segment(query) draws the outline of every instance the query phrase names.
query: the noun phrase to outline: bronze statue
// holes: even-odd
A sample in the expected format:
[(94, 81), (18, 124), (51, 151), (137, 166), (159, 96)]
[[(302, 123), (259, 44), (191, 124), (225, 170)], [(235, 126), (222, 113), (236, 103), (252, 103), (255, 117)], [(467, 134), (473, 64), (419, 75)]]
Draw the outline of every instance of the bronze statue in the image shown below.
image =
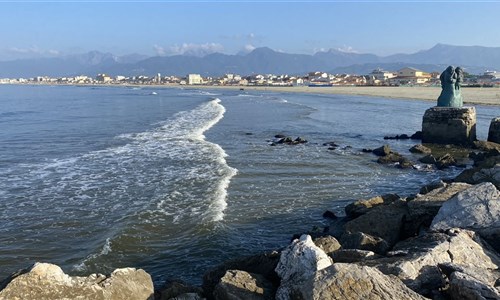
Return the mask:
[(463, 100), (460, 87), (463, 80), (463, 69), (460, 67), (454, 68), (453, 66), (449, 66), (440, 76), (440, 78), (442, 89), (440, 96), (439, 95), (437, 106), (444, 107), (459, 107), (459, 108), (463, 106)]

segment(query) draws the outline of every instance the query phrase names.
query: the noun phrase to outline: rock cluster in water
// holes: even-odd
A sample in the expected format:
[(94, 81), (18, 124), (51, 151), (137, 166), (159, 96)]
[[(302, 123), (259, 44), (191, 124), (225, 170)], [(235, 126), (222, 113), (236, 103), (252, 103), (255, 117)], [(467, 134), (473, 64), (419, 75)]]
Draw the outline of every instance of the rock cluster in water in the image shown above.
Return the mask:
[[(477, 141), (470, 156), (474, 164), (453, 180), (434, 182), (422, 187), (418, 194), (405, 198), (393, 193), (356, 201), (346, 206), (344, 218), (328, 211), (324, 215), (330, 224), (323, 231), (300, 234), (284, 249), (229, 261), (206, 273), (201, 287), (188, 286), (180, 282), (171, 282), (160, 290), (154, 291), (151, 278), (144, 270), (119, 269), (109, 275), (94, 274), (87, 277), (74, 277), (64, 274), (58, 266), (40, 263), (11, 276), (0, 284), (0, 299), (218, 299), (443, 299), (500, 299), (500, 152), (500, 144)], [(403, 162), (387, 145), (371, 151), (380, 158), (386, 157), (390, 161)], [(416, 145), (411, 152), (429, 155), (433, 152), (424, 145)]]

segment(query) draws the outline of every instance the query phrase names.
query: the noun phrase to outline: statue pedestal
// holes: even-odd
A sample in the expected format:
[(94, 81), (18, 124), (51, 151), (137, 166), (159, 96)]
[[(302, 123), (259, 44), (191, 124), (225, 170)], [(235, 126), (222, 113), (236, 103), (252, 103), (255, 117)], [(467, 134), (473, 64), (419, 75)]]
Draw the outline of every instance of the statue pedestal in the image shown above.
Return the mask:
[(423, 117), (422, 128), (422, 142), (425, 143), (447, 144), (462, 145), (471, 145), (476, 139), (476, 111), (474, 107), (463, 107), (459, 108), (451, 107), (432, 107), (426, 111)]
[(500, 117), (497, 117), (492, 120), (490, 124), (488, 137), (488, 141), (498, 143), (500, 144)]

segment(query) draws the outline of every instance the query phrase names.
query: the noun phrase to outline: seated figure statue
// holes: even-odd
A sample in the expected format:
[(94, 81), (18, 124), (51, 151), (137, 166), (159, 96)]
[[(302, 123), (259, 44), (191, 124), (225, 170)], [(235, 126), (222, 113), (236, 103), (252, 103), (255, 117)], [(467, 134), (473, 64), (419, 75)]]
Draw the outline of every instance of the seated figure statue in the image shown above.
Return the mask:
[(449, 66), (440, 76), (440, 78), (442, 89), (440, 96), (439, 95), (437, 106), (442, 107), (463, 107), (463, 98), (462, 98), (460, 85), (463, 80), (463, 69), (459, 67), (455, 68), (453, 66)]

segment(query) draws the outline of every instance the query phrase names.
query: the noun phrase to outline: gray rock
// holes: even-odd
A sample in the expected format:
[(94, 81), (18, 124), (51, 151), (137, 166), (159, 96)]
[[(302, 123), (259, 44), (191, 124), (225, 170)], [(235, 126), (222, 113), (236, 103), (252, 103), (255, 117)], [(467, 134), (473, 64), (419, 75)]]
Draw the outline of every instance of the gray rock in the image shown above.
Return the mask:
[(389, 250), (389, 246), (387, 242), (381, 238), (372, 236), (361, 232), (355, 232), (357, 233), (344, 234), (341, 239), (342, 249), (355, 249), (371, 251), (375, 253), (383, 255)]
[(459, 272), (473, 277), (477, 280), (482, 282), (486, 285), (493, 287), (497, 284), (497, 282), (500, 278), (500, 270), (494, 270), (481, 268), (474, 266), (468, 265), (464, 265), (449, 263), (442, 263), (438, 265), (439, 269), (449, 278), (453, 272)]
[(183, 293), (185, 294), (181, 294), (172, 298), (166, 299), (169, 300), (204, 300), (206, 299), (202, 297), (197, 293)]
[(316, 273), (314, 277), (309, 280), (301, 286), (294, 286), (287, 290), (287, 294), (280, 295), (281, 297), (276, 299), (301, 299), (305, 300), (314, 299), (328, 300), (333, 299), (344, 299), (361, 300), (372, 299), (376, 300), (389, 299), (424, 300), (425, 298), (406, 287), (401, 281), (394, 277), (385, 275), (376, 269), (370, 267), (351, 264), (335, 263), (335, 264)]
[(446, 186), (446, 183), (441, 180), (437, 180), (439, 181), (431, 182), (431, 183), (424, 186), (420, 189), (419, 194), (422, 195), (426, 194), (438, 188), (441, 188)]
[(436, 163), (436, 159), (432, 154), (428, 154), (430, 155), (427, 155), (419, 159), (420, 162), (426, 164), (434, 164)]
[(427, 228), (431, 225), (432, 221), (437, 214), (442, 205), (458, 193), (472, 186), (465, 183), (457, 183), (435, 185), (440, 187), (432, 189), (431, 191), (423, 195), (419, 194), (413, 199), (407, 202), (409, 212), (405, 224), (405, 232), (406, 236), (413, 236), (419, 233), (422, 228)]
[(390, 154), (391, 152), (390, 146), (389, 145), (385, 145), (383, 146), (382, 146), (373, 150), (372, 149), (372, 153), (378, 156), (385, 156)]
[(30, 269), (26, 270), (21, 274), (10, 279), (10, 281), (3, 290), (0, 291), (0, 299), (7, 299), (11, 300), (20, 299), (54, 300), (55, 299), (92, 299), (101, 300), (136, 299), (153, 299), (154, 295), (153, 283), (149, 274), (142, 270), (130, 268), (117, 269), (109, 276), (98, 274), (94, 274), (87, 277), (76, 277), (69, 276), (63, 272), (61, 268), (56, 265), (45, 263), (36, 263)]
[(359, 200), (349, 204), (344, 209), (347, 216), (351, 218), (355, 218), (367, 213), (370, 209), (376, 206), (383, 204), (388, 204), (393, 202), (400, 198), (397, 194), (384, 194), (386, 195), (378, 196), (364, 200)]
[[(465, 182), (471, 184), (477, 184), (486, 182), (490, 182), (494, 184), (498, 188), (500, 188), (500, 163), (497, 162), (495, 157), (495, 165), (488, 168), (480, 167), (469, 169), (464, 170), (461, 174), (454, 179), (455, 181), (460, 182)], [(500, 162), (500, 157), (498, 159)]]
[(182, 295), (185, 295), (181, 297), (192, 297), (189, 295), (194, 294), (198, 295), (202, 294), (203, 290), (199, 287), (191, 286), (181, 281), (176, 280), (170, 281), (165, 284), (158, 292), (160, 296), (160, 300), (177, 299), (185, 299), (183, 298), (178, 298)]
[(237, 270), (228, 270), (214, 290), (214, 296), (215, 300), (255, 300), (274, 299), (274, 289), (272, 284), (261, 275), (248, 273), (248, 272)]
[(410, 152), (414, 153), (427, 154), (431, 154), (432, 150), (429, 148), (421, 144), (418, 144), (409, 149)]
[(473, 186), (459, 193), (443, 204), (438, 213), (432, 222), (431, 227), (432, 230), (444, 230), (456, 227), (470, 229), (482, 229), (487, 228), (500, 221), (500, 193), (494, 185), (488, 182)]
[(392, 152), (387, 155), (383, 156), (382, 156), (377, 159), (377, 163), (382, 164), (396, 164), (400, 168), (412, 168), (413, 166), (412, 162), (400, 154), (396, 152)]
[(355, 219), (350, 221), (345, 224), (345, 233), (353, 233), (362, 232), (372, 236), (381, 238), (387, 242), (390, 248), (400, 239), (400, 234), (403, 228), (403, 221), (408, 212), (405, 201), (395, 201), (389, 205), (377, 206), (371, 209), (365, 214)]
[(344, 263), (352, 263), (379, 258), (380, 256), (376, 255), (374, 252), (366, 250), (352, 249), (342, 249), (332, 253), (331, 256), (336, 264), (337, 262)]
[(393, 250), (402, 254), (401, 256), (397, 256), (370, 261), (366, 261), (365, 264), (376, 267), (385, 274), (391, 274), (396, 276), (400, 279), (409, 287), (415, 291), (423, 295), (428, 295), (434, 290), (442, 289), (445, 285), (442, 275), (438, 265), (445, 263), (452, 263), (468, 267), (473, 267), (486, 270), (492, 270), (497, 269), (500, 264), (500, 257), (494, 252), (489, 250), (483, 242), (471, 231), (455, 229), (446, 233), (430, 233), (403, 241), (395, 245)]
[(500, 143), (498, 142), (488, 141), (476, 140), (478, 141), (474, 141), (473, 145), (475, 149), (488, 152), (493, 150), (500, 151)]
[(268, 280), (277, 286), (278, 286), (280, 280), (275, 270), (280, 258), (280, 254), (274, 250), (273, 252), (267, 253), (235, 259), (226, 262), (204, 274), (202, 287), (204, 292), (208, 295), (212, 295), (216, 285), (219, 283), (221, 278), (225, 275), (228, 270), (241, 270), (250, 273), (263, 275)]
[(500, 117), (499, 117), (492, 119), (492, 120), (490, 124), (488, 137), (488, 141), (500, 144)]
[(498, 290), (491, 286), (487, 285), (473, 277), (463, 273), (459, 272), (453, 272), (450, 277), (449, 290), (448, 292), (452, 299), (468, 300), (485, 299), (500, 299), (500, 294)]
[(315, 245), (309, 235), (303, 235), (298, 239), (294, 240), (291, 245), (284, 249), (281, 254), (280, 260), (276, 268), (276, 272), (282, 280), (276, 294), (276, 299), (288, 299), (289, 291), (292, 287), (301, 285), (306, 281), (314, 276), (316, 272), (332, 265), (332, 260), (325, 252)]
[(341, 248), (341, 244), (339, 243), (337, 239), (332, 236), (322, 236), (324, 237), (315, 238), (314, 240), (314, 244), (324, 251), (326, 254), (330, 254), (335, 251)]
[(294, 240), (291, 245), (290, 245), (282, 251), (279, 262), (275, 270), (280, 278), (282, 283), (294, 279), (307, 278), (314, 275), (315, 272), (331, 265), (333, 260), (321, 249), (315, 245), (309, 235), (303, 235), (298, 239)]
[(447, 153), (447, 154), (444, 155), (436, 159), (436, 160), (435, 164), (437, 168), (441, 170), (442, 169), (447, 168), (451, 166), (456, 166), (457, 164), (457, 162), (454, 157)]

